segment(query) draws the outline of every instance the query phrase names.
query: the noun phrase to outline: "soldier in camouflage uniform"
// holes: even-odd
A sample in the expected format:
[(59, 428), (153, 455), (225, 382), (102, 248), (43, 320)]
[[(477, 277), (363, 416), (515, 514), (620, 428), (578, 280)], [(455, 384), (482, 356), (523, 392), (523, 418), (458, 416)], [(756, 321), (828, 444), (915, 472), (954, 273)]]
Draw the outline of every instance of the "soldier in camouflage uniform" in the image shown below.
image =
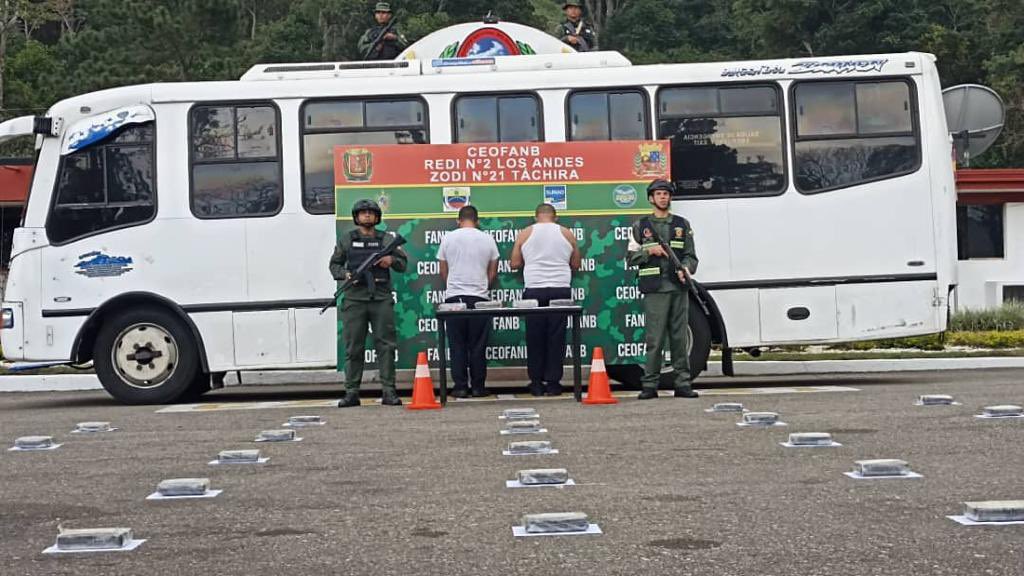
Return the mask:
[(409, 45), (406, 39), (396, 27), (392, 27), (377, 43), (378, 38), (387, 27), (393, 16), (389, 3), (383, 2), (377, 2), (374, 13), (376, 24), (365, 31), (358, 41), (358, 49), (365, 60), (390, 60), (395, 58)]
[(694, 398), (699, 395), (692, 389), (688, 352), (689, 345), (688, 316), (689, 299), (686, 274), (682, 271), (677, 271), (656, 237), (668, 242), (671, 249), (688, 272), (695, 271), (698, 263), (691, 226), (687, 220), (670, 212), (674, 186), (666, 180), (655, 180), (647, 188), (647, 196), (654, 212), (633, 224), (628, 249), (628, 264), (638, 267), (639, 288), (643, 296), (643, 308), (645, 319), (646, 360), (641, 392), (638, 398), (642, 400), (656, 398), (666, 340), (670, 342), (671, 359), (674, 371), (675, 397)]
[(598, 51), (597, 37), (592, 25), (582, 19), (582, 7), (580, 3), (575, 1), (566, 1), (562, 7), (567, 19), (560, 23), (553, 34), (579, 52)]
[[(407, 254), (398, 247), (391, 256), (385, 256), (369, 272), (373, 279), (358, 278), (345, 292), (339, 308), (345, 352), (344, 365), (346, 394), (337, 406), (347, 407), (360, 405), (359, 390), (363, 374), (367, 328), (371, 325), (377, 357), (383, 405), (401, 405), (395, 386), (395, 354), (397, 337), (394, 316), (394, 303), (390, 276), (391, 271), (404, 272), (407, 266)], [(375, 229), (382, 219), (382, 212), (378, 204), (372, 200), (362, 199), (353, 204), (352, 215), (356, 228), (340, 236), (330, 261), (330, 271), (335, 280), (344, 281), (365, 261), (390, 242), (390, 235)]]

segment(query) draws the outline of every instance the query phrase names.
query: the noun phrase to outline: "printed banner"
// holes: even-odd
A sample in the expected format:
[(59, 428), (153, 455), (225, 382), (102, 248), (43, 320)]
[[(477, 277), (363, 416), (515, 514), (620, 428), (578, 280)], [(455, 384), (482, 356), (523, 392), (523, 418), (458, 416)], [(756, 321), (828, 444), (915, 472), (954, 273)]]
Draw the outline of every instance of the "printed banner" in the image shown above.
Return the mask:
[[(608, 363), (635, 363), (643, 360), (643, 322), (634, 270), (626, 268), (625, 258), (630, 227), (635, 219), (650, 211), (645, 191), (651, 179), (668, 178), (670, 162), (668, 141), (605, 141), (597, 142), (422, 145), (348, 145), (335, 147), (335, 192), (338, 236), (352, 230), (351, 207), (356, 200), (367, 198), (377, 201), (385, 214), (380, 228), (396, 232), (408, 239), (409, 270), (392, 275), (396, 296), (396, 325), (398, 333), (398, 368), (413, 368), (418, 352), (426, 350), (432, 366), (437, 361), (435, 308), (445, 297), (436, 252), (445, 233), (456, 228), (457, 211), (469, 203), (479, 210), (482, 229), (495, 237), (500, 253), (498, 277), (490, 297), (507, 303), (521, 298), (523, 283), (521, 272), (512, 272), (508, 260), (518, 231), (532, 223), (536, 205), (549, 202), (558, 210), (559, 222), (575, 233), (584, 263), (572, 280), (573, 297), (584, 305), (582, 340), (584, 359), (588, 359), (593, 346), (603, 346)], [(526, 365), (525, 320), (517, 317), (495, 318), (487, 354), (490, 366)], [(339, 320), (338, 367), (344, 369)], [(377, 356), (368, 344), (366, 362), (373, 364)]]

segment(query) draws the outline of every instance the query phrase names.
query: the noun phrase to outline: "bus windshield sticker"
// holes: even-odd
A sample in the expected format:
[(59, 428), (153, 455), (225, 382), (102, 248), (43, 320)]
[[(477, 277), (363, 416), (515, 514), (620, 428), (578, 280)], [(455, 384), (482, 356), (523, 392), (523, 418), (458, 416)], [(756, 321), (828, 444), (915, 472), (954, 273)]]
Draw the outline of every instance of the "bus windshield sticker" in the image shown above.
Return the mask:
[(74, 267), (78, 269), (74, 273), (90, 278), (110, 277), (121, 276), (132, 270), (133, 259), (131, 257), (117, 256), (110, 256), (98, 251), (94, 251), (83, 254), (78, 257), (79, 261)]
[(65, 155), (80, 150), (105, 139), (123, 126), (149, 122), (155, 120), (155, 115), (152, 109), (144, 105), (134, 105), (113, 110), (109, 112), (80, 120), (71, 126), (67, 133), (62, 149), (61, 154)]

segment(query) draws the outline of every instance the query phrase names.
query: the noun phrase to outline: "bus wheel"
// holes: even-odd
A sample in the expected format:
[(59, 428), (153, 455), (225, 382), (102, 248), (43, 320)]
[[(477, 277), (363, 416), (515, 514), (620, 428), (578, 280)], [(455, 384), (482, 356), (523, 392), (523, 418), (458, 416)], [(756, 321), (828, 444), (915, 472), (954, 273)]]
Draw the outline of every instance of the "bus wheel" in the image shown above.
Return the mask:
[(173, 402), (187, 392), (201, 374), (197, 347), (188, 328), (182, 320), (171, 312), (155, 307), (139, 307), (115, 314), (102, 324), (96, 339), (93, 358), (96, 371), (103, 386), (114, 398), (128, 404), (160, 404)]
[(211, 382), (211, 374), (200, 371), (198, 371), (195, 377), (184, 394), (181, 395), (178, 400), (185, 402), (192, 402), (197, 401), (200, 397), (213, 389)]
[(621, 364), (611, 365), (606, 366), (609, 377), (631, 389), (639, 389), (641, 385), (641, 381), (643, 374), (643, 367), (637, 364)]
[[(689, 362), (691, 370), (691, 380), (695, 380), (706, 368), (711, 348), (711, 334), (710, 323), (707, 317), (700, 312), (692, 313), (692, 307), (687, 328), (690, 333), (689, 346)], [(636, 364), (617, 364), (607, 366), (608, 376), (632, 389), (639, 389), (644, 372), (643, 366)], [(674, 371), (670, 370), (659, 375), (659, 389), (674, 389)]]

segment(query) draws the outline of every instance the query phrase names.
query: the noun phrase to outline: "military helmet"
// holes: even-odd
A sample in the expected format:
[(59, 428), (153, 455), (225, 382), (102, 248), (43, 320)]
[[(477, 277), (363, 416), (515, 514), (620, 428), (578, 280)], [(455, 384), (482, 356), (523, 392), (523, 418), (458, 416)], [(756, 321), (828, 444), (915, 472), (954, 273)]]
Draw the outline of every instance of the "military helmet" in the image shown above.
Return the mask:
[(388, 12), (388, 13), (392, 12), (389, 2), (377, 2), (375, 6), (374, 12)]
[(665, 190), (674, 195), (676, 191), (674, 185), (669, 181), (662, 179), (654, 179), (647, 188), (647, 196), (649, 200), (656, 190)]
[(580, 2), (571, 0), (566, 0), (563, 4), (562, 10), (563, 9), (564, 10), (568, 7), (577, 7), (582, 9), (582, 5)]
[(359, 226), (358, 215), (361, 211), (372, 211), (376, 216), (376, 223), (380, 223), (382, 219), (382, 211), (379, 205), (375, 201), (368, 199), (360, 199), (353, 204), (352, 213), (353, 222)]

